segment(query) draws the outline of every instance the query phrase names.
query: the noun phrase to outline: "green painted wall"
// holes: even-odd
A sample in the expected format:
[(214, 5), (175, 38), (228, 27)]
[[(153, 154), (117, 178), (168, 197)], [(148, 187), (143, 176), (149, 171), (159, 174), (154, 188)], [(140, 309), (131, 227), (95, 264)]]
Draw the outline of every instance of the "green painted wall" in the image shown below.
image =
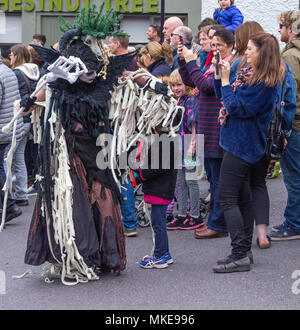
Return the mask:
[[(120, 12), (126, 15), (140, 15), (147, 16), (152, 15), (159, 16), (160, 12), (160, 0), (0, 0), (0, 9), (10, 13), (18, 13), (22, 14), (22, 41), (26, 44), (31, 41), (33, 33), (43, 33), (47, 35), (49, 41), (48, 45), (53, 44), (60, 35), (57, 17), (60, 15), (71, 18), (82, 8), (88, 7), (94, 4), (98, 6), (104, 2), (107, 8), (111, 7)], [(166, 15), (177, 15), (182, 14), (187, 15), (188, 25), (195, 32), (197, 32), (197, 27), (201, 18), (201, 1), (197, 0), (186, 0), (185, 2), (180, 0), (165, 0), (166, 6)], [(145, 26), (145, 34), (147, 27), (149, 26)]]

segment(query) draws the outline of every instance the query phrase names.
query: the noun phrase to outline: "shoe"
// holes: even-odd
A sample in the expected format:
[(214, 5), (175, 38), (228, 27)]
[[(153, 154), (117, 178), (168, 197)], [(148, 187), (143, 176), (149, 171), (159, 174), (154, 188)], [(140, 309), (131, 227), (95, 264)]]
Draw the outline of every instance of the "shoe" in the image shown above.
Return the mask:
[(29, 205), (29, 201), (27, 199), (25, 200), (16, 200), (16, 204), (19, 206), (28, 206)]
[(167, 223), (167, 230), (172, 230), (179, 229), (179, 226), (183, 224), (182, 223), (186, 220), (184, 219), (186, 218), (178, 216), (174, 218), (173, 219), (171, 222)]
[[(22, 210), (15, 204), (9, 208), (6, 213), (5, 223), (7, 223), (13, 219), (18, 217), (22, 214)], [(0, 219), (2, 218), (2, 210), (0, 214), (1, 218)]]
[(197, 217), (199, 218), (193, 218), (192, 216), (188, 215), (182, 223), (178, 225), (178, 229), (183, 230), (191, 230), (196, 229), (200, 227), (203, 227), (205, 224), (202, 219), (203, 218)]
[(250, 271), (251, 269), (250, 265), (250, 261), (249, 257), (247, 257), (237, 260), (233, 260), (230, 257), (227, 263), (217, 265), (213, 267), (213, 271), (216, 273), (224, 273), (241, 272)]
[(37, 195), (37, 192), (35, 188), (33, 187), (35, 186), (31, 186), (27, 191), (27, 195), (29, 196), (33, 196)]
[(166, 261), (168, 265), (171, 264), (175, 263), (174, 262), (170, 253), (171, 252), (167, 252), (163, 257)]
[[(218, 259), (217, 264), (218, 265), (225, 264), (229, 262), (232, 257), (230, 254), (229, 256), (226, 256), (228, 257)], [(250, 264), (253, 264), (254, 263), (253, 254), (251, 250), (250, 249), (247, 253), (247, 255), (250, 261)]]
[(226, 232), (220, 232), (212, 230), (208, 228), (206, 230), (200, 231), (195, 231), (194, 236), (198, 239), (207, 239), (223, 237), (227, 237), (228, 235), (228, 233)]
[(127, 237), (134, 237), (138, 235), (138, 233), (136, 229), (131, 229), (133, 230), (124, 230), (124, 235)]
[(166, 215), (166, 220), (167, 224), (171, 222), (172, 222), (173, 218), (174, 220), (174, 215), (171, 213), (170, 213)]
[(143, 268), (148, 269), (157, 268), (155, 269), (160, 269), (167, 268), (168, 266), (168, 264), (165, 258), (164, 257), (158, 258), (153, 257), (155, 256), (145, 256), (139, 263), (139, 265)]
[(280, 241), (293, 240), (300, 239), (300, 231), (297, 231), (293, 229), (285, 224), (283, 224), (281, 228), (276, 232), (271, 233), (270, 237), (272, 241)]
[(273, 169), (272, 174), (270, 178), (272, 179), (278, 177), (281, 172), (280, 167), (280, 163), (278, 162), (276, 162)]
[(279, 225), (273, 226), (272, 228), (272, 232), (277, 232), (282, 228), (283, 224), (281, 224)]

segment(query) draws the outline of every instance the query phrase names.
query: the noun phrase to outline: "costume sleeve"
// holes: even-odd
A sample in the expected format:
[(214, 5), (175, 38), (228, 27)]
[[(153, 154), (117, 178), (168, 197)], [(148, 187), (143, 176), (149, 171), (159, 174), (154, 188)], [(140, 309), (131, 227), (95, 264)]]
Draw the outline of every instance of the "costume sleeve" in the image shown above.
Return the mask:
[(215, 76), (211, 75), (207, 78), (206, 76), (197, 65), (195, 60), (193, 60), (186, 64), (187, 69), (190, 76), (194, 84), (198, 89), (200, 92), (204, 92), (206, 94), (214, 94), (214, 77)]
[(248, 86), (245, 85), (238, 88), (234, 94), (231, 86), (227, 85), (222, 87), (222, 96), (224, 105), (228, 113), (233, 117), (246, 119), (256, 117), (260, 113), (264, 112), (266, 108), (274, 107), (275, 103), (276, 88), (270, 88), (266, 87), (262, 84), (256, 84), (258, 85)]

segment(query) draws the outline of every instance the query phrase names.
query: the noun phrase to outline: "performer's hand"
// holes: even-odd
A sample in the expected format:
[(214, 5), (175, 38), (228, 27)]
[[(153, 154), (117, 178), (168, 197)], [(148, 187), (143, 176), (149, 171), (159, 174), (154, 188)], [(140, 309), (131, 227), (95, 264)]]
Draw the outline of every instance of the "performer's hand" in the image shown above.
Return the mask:
[(159, 79), (153, 76), (154, 77), (149, 78), (146, 83), (146, 88), (149, 87), (155, 91), (156, 93), (165, 95), (165, 96), (169, 97), (169, 89), (167, 84), (166, 83), (162, 83)]
[(23, 107), (24, 108), (24, 112), (27, 112), (34, 104), (37, 98), (36, 97), (32, 97), (32, 98), (28, 95), (24, 95), (26, 96), (23, 96), (20, 102), (20, 107)]

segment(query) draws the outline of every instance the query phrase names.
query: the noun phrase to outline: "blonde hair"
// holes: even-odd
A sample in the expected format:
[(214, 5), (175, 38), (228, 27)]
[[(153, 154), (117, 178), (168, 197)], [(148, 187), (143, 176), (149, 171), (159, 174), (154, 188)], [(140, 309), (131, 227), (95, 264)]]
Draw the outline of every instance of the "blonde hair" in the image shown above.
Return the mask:
[[(175, 83), (181, 82), (183, 83), (182, 79), (178, 70), (176, 68), (171, 74), (168, 80), (168, 83), (171, 88)], [(191, 95), (193, 95), (194, 89), (190, 87), (185, 85), (186, 87), (186, 94)]]
[(171, 46), (166, 42), (165, 41), (162, 45), (156, 41), (148, 43), (145, 47), (144, 47), (140, 50), (140, 54), (143, 55), (150, 55), (150, 57), (154, 60), (166, 59), (168, 64), (172, 64), (173, 62), (173, 50)]

